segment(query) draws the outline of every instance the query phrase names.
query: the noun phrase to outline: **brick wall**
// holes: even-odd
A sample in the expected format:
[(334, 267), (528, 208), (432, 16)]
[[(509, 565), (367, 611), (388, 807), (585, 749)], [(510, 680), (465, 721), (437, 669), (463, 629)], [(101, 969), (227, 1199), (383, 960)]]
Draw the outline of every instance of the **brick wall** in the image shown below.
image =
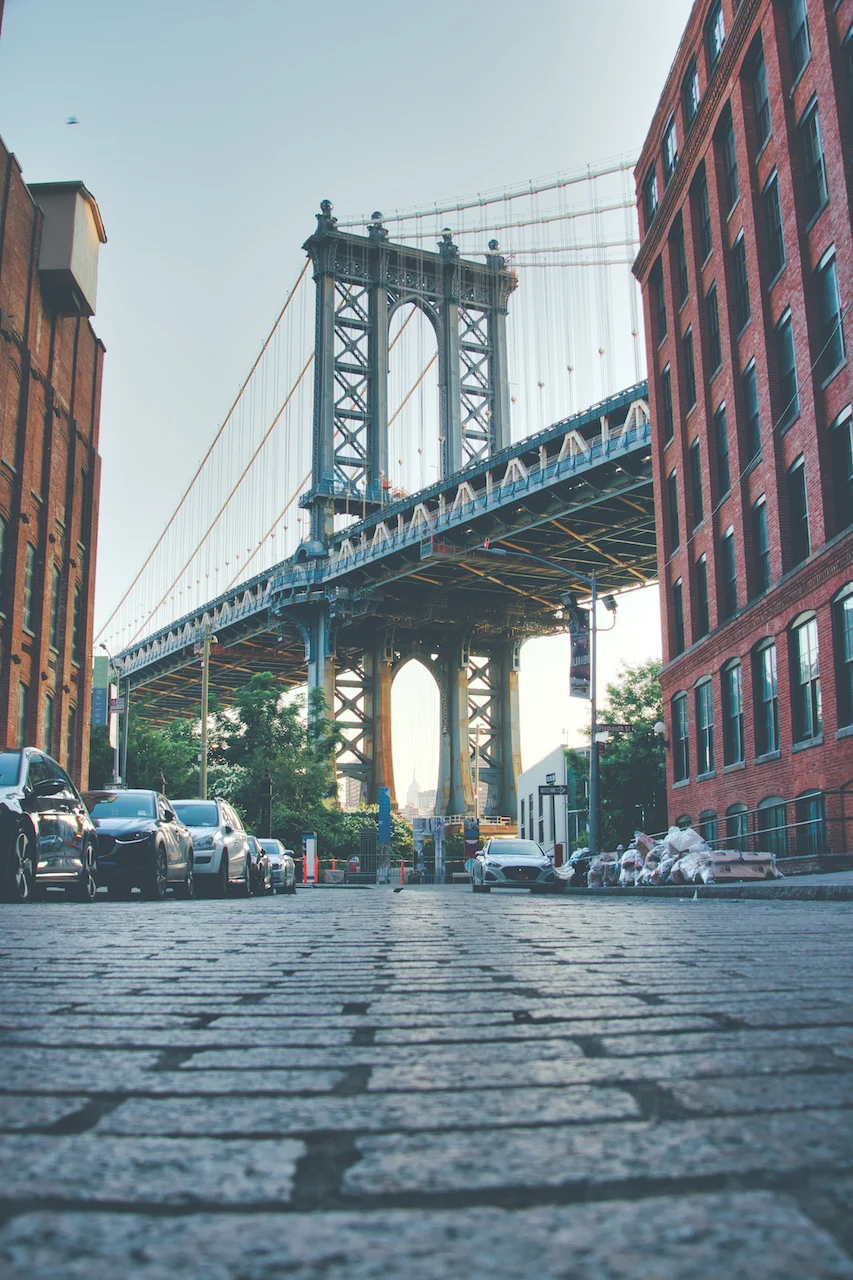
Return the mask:
[[(13, 747), (18, 741), (21, 687), (26, 687), (25, 743), (48, 749), (83, 784), (87, 781), (88, 765), (95, 561), (100, 473), (98, 429), (104, 348), (87, 319), (57, 316), (41, 295), (37, 270), (42, 217), (25, 184), (17, 160), (0, 141), (0, 514), (6, 526), (0, 597), (0, 739)], [(25, 617), (28, 545), (34, 552), (30, 614)], [(60, 574), (55, 626), (51, 620), (55, 570)], [(46, 739), (49, 697), (53, 700), (53, 721), (49, 743)], [(75, 641), (75, 600), (79, 622)]]
[[(843, 327), (847, 358), (830, 378), (815, 364), (824, 343), (814, 271), (834, 247), (842, 312), (853, 302), (853, 247), (850, 190), (853, 156), (853, 78), (845, 41), (853, 26), (853, 0), (828, 5), (808, 0), (810, 58), (795, 77), (785, 5), (767, 0), (722, 1), (726, 38), (717, 63), (711, 67), (704, 35), (713, 0), (695, 4), (635, 172), (644, 238), (635, 269), (643, 289), (652, 417), (660, 425), (661, 371), (671, 366), (674, 436), (667, 442), (658, 424), (654, 452), (664, 658), (662, 678), (668, 731), (672, 695), (686, 690), (691, 751), (690, 780), (675, 785), (670, 752), (670, 817), (712, 811), (721, 818), (732, 803), (753, 808), (770, 795), (791, 799), (808, 790), (834, 790), (853, 783), (853, 739), (837, 718), (831, 600), (853, 577), (853, 511), (839, 509), (834, 489), (829, 427), (851, 403), (850, 354), (853, 328), (846, 316)], [(806, 610), (817, 617), (824, 734), (807, 747), (793, 742), (787, 648), (790, 623)], [(781, 751), (756, 764), (751, 656), (757, 643), (772, 636), (777, 642)], [(745, 759), (723, 770), (721, 669), (731, 659), (741, 659), (743, 672)], [(829, 198), (815, 215), (809, 210), (801, 121), (817, 102)], [(695, 684), (712, 677), (716, 765), (712, 775), (696, 781)], [(783, 429), (785, 401), (777, 360), (776, 327), (788, 313), (791, 319), (799, 394), (799, 415)], [(789, 468), (803, 458), (811, 555), (794, 568), (793, 522), (787, 482)], [(763, 193), (775, 173), (780, 197), (786, 265), (772, 277)], [(756, 364), (761, 440), (760, 457), (750, 457), (742, 377), (751, 360)], [(771, 586), (760, 592), (751, 512), (762, 497), (767, 511)], [(737, 579), (737, 609), (730, 619), (725, 617), (720, 544), (726, 531), (733, 530)], [(743, 235), (751, 317), (741, 328), (737, 324), (735, 243)], [(770, 111), (770, 137), (759, 140), (754, 85), (758, 55), (763, 54)], [(729, 208), (722, 135), (730, 112), (741, 194)], [(697, 618), (696, 561), (702, 554), (708, 565), (710, 632), (702, 638)], [(681, 85), (695, 57), (702, 99), (696, 119), (688, 130)], [(724, 405), (728, 427), (730, 486), (722, 484), (713, 416)], [(689, 472), (689, 448), (698, 439), (704, 516), (695, 526)], [(663, 133), (675, 118), (680, 158), (666, 189), (663, 184)], [(695, 339), (696, 404), (686, 403), (683, 340), (689, 326)], [(700, 248), (698, 186), (705, 169), (712, 247), (706, 258)], [(712, 369), (708, 295), (716, 284), (722, 361)], [(661, 202), (649, 225), (643, 211), (642, 188), (654, 164)], [(681, 307), (676, 242), (679, 220), (684, 228), (689, 296)], [(683, 590), (685, 651), (677, 650), (672, 588), (680, 578)], [(673, 547), (667, 501), (667, 479), (674, 471), (681, 540)], [(661, 337), (653, 282), (659, 273), (666, 307), (667, 333)]]

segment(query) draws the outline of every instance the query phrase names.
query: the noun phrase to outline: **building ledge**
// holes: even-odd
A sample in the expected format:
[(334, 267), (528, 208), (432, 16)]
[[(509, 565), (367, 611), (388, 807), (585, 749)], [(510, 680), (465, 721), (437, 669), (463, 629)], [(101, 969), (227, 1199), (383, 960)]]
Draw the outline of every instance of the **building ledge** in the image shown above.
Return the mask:
[(815, 747), (824, 745), (823, 733), (813, 738), (806, 741), (793, 743), (790, 749), (791, 753), (797, 753)]

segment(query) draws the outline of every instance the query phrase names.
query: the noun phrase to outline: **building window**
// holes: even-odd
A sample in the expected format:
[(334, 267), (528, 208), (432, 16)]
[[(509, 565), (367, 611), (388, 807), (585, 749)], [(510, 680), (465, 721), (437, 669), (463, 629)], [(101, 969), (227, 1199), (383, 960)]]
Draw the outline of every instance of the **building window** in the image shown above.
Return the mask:
[(656, 170), (653, 164), (647, 174), (643, 184), (643, 203), (646, 231), (650, 227), (658, 207), (658, 194)]
[(689, 776), (689, 736), (687, 710), (687, 694), (682, 692), (674, 696), (672, 700), (672, 738), (674, 782), (685, 781)]
[(739, 198), (740, 192), (735, 133), (732, 115), (729, 107), (721, 128), (720, 142), (722, 153), (726, 202), (726, 211), (730, 214)]
[(806, 792), (798, 797), (795, 804), (796, 838), (796, 852), (802, 856), (819, 854), (827, 850), (824, 794), (818, 791)]
[(726, 811), (726, 838), (728, 847), (741, 852), (746, 852), (748, 848), (748, 819), (746, 807), (742, 802), (731, 806)]
[(673, 585), (672, 590), (673, 618), (673, 632), (674, 656), (684, 652), (685, 642), (683, 598), (683, 584), (680, 577)]
[(696, 404), (696, 385), (694, 352), (692, 327), (688, 327), (682, 341), (683, 366), (685, 389), (685, 399), (688, 411)]
[(673, 438), (674, 426), (671, 375), (671, 366), (667, 364), (661, 374), (661, 414), (664, 431), (664, 438), (667, 443)]
[(74, 589), (73, 603), (71, 661), (79, 665), (81, 657), (80, 648), (82, 617), (82, 593), (79, 585)]
[(49, 643), (51, 648), (58, 649), (59, 623), (61, 583), (61, 571), (54, 563), (52, 576), (50, 610), (50, 628)]
[(54, 712), (54, 699), (51, 695), (47, 695), (45, 704), (44, 727), (43, 749), (46, 755), (52, 755), (53, 730)]
[(753, 506), (751, 512), (752, 538), (755, 563), (755, 594), (760, 594), (767, 590), (771, 583), (771, 570), (769, 537), (766, 500), (763, 494)]
[(742, 389), (743, 395), (746, 456), (750, 462), (761, 454), (760, 416), (755, 362), (751, 361), (742, 375)]
[(836, 531), (839, 532), (853, 524), (853, 413), (848, 406), (830, 427), (830, 447), (832, 462)]
[(756, 754), (760, 757), (777, 752), (780, 748), (776, 649), (775, 642), (765, 642), (755, 650), (753, 676), (755, 729), (755, 744)]
[(724, 764), (729, 765), (743, 762), (745, 758), (744, 745), (744, 722), (742, 676), (742, 667), (740, 661), (734, 661), (724, 666), (722, 674), (722, 704), (723, 722)]
[(738, 332), (742, 331), (750, 321), (751, 310), (744, 234), (741, 232), (734, 244), (732, 251), (732, 258), (734, 282), (734, 291), (735, 313)]
[(761, 800), (757, 816), (757, 829), (759, 851), (772, 853), (777, 857), (783, 857), (787, 854), (786, 827), (786, 807), (784, 801), (776, 796)]
[(706, 261), (712, 250), (712, 235), (710, 207), (706, 171), (703, 163), (696, 178), (694, 189), (694, 199), (702, 261)]
[(792, 626), (790, 633), (790, 672), (793, 738), (796, 743), (812, 741), (822, 734), (821, 702), (817, 622), (813, 614)]
[(708, 58), (709, 73), (713, 71), (721, 53), (725, 38), (725, 28), (721, 0), (717, 0), (712, 6), (705, 27), (705, 39)]
[(71, 706), (68, 710), (67, 729), (67, 746), (66, 771), (73, 775), (76, 763), (76, 720), (77, 716), (76, 707)]
[(662, 152), (662, 159), (664, 186), (665, 190), (675, 171), (678, 161), (678, 143), (675, 117), (671, 117), (663, 135)]
[(696, 763), (698, 776), (706, 775), (714, 770), (714, 735), (713, 712), (713, 691), (710, 679), (706, 679), (697, 685), (694, 690), (696, 727)]
[(762, 193), (762, 204), (767, 247), (769, 278), (773, 281), (784, 267), (786, 259), (778, 181), (778, 176), (774, 173), (766, 185)]
[(715, 811), (706, 810), (700, 813), (698, 821), (698, 833), (706, 843), (712, 847), (716, 846), (718, 842), (718, 826), (717, 815)]
[(24, 573), (22, 607), (22, 625), (24, 630), (33, 635), (35, 628), (34, 607), (34, 587), (36, 556), (34, 547), (28, 543), (26, 547)]
[(653, 294), (654, 311), (656, 317), (657, 339), (659, 345), (666, 338), (668, 328), (666, 302), (661, 260), (658, 259), (650, 276)]
[(811, 55), (811, 49), (806, 0), (787, 0), (787, 23), (792, 76), (795, 81), (799, 78)]
[(524, 835), (526, 829), (525, 822), (525, 815), (526, 803), (523, 797), (520, 802), (520, 824), (522, 836)]
[(701, 460), (699, 438), (692, 442), (689, 452), (689, 469), (690, 473), (693, 529), (695, 530), (702, 522), (704, 515), (701, 468)]
[(0, 515), (0, 612), (4, 612), (6, 607), (5, 598), (7, 586), (7, 573), (8, 527), (5, 519)]
[(786, 481), (790, 538), (790, 567), (794, 567), (808, 558), (810, 554), (810, 538), (804, 458), (801, 454), (788, 471)]
[(28, 706), (28, 688), (24, 683), (19, 683), (18, 688), (17, 746), (20, 748), (26, 747), (26, 741)]
[(672, 258), (675, 269), (679, 308), (683, 308), (689, 297), (689, 283), (686, 250), (683, 224), (680, 219), (672, 234), (671, 243)]
[(670, 537), (670, 552), (674, 552), (680, 544), (680, 527), (678, 505), (677, 482), (677, 475), (674, 469), (667, 477), (667, 491)]
[(718, 493), (721, 498), (729, 492), (731, 486), (730, 473), (730, 462), (726, 407), (724, 403), (717, 408), (713, 419), (717, 474)]
[(685, 132), (689, 132), (697, 116), (701, 98), (698, 72), (695, 58), (690, 64), (682, 85), (682, 99), (684, 114)]
[(706, 315), (707, 321), (709, 366), (712, 378), (722, 365), (722, 352), (718, 301), (716, 283), (713, 282), (706, 297)]
[(761, 150), (771, 134), (771, 112), (765, 60), (763, 50), (759, 47), (753, 66), (752, 77), (752, 89), (757, 149)]
[(845, 352), (842, 323), (842, 311), (834, 247), (824, 255), (815, 273), (819, 326), (820, 349), (817, 362), (818, 377), (824, 383), (828, 382), (844, 363)]
[(538, 800), (538, 843), (543, 846), (545, 842), (545, 825), (544, 820), (543, 797), (540, 792)]
[(710, 629), (708, 584), (707, 573), (707, 557), (703, 554), (697, 559), (695, 572), (696, 582), (696, 631), (694, 639), (698, 640), (707, 635)]
[(828, 199), (826, 171), (817, 103), (815, 102), (805, 114), (799, 126), (799, 132), (804, 165), (806, 214), (809, 221), (815, 218)]
[(832, 605), (838, 723), (839, 728), (853, 726), (853, 583), (848, 583), (835, 599)]
[(775, 333), (776, 345), (777, 373), (779, 384), (780, 411), (778, 417), (780, 427), (784, 429), (790, 426), (800, 414), (798, 384), (791, 316), (789, 311), (777, 325)]
[(737, 610), (737, 572), (733, 529), (729, 528), (724, 534), (720, 542), (720, 577), (722, 601), (722, 607), (721, 612), (723, 620), (731, 618)]
[(534, 824), (534, 797), (532, 793), (530, 793), (528, 799), (528, 837), (531, 841), (535, 839)]

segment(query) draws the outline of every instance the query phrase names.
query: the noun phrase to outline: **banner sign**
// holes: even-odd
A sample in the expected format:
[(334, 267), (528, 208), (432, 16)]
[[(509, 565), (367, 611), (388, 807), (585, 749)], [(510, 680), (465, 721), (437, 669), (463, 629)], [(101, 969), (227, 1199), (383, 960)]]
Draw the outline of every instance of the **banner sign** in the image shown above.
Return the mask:
[(391, 821), (390, 788), (380, 786), (378, 794), (378, 805), (379, 809), (378, 822), (378, 845), (391, 845)]
[(91, 723), (93, 727), (102, 727), (108, 724), (108, 688), (93, 687), (91, 693)]
[(570, 697), (590, 699), (590, 611), (579, 608), (576, 612), (576, 619), (570, 628), (571, 655), (570, 678)]

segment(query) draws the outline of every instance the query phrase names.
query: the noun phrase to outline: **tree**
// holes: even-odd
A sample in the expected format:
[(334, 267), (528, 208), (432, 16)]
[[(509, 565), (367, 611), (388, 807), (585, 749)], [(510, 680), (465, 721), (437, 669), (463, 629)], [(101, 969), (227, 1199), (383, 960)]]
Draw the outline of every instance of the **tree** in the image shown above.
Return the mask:
[(602, 847), (614, 847), (618, 842), (626, 843), (637, 827), (654, 832), (661, 830), (666, 826), (666, 771), (663, 741), (654, 731), (654, 724), (664, 718), (659, 677), (661, 663), (656, 658), (634, 666), (622, 665), (618, 681), (607, 686), (604, 706), (599, 714), (600, 722), (629, 723), (633, 726), (632, 732), (614, 738), (600, 750), (600, 797)]

